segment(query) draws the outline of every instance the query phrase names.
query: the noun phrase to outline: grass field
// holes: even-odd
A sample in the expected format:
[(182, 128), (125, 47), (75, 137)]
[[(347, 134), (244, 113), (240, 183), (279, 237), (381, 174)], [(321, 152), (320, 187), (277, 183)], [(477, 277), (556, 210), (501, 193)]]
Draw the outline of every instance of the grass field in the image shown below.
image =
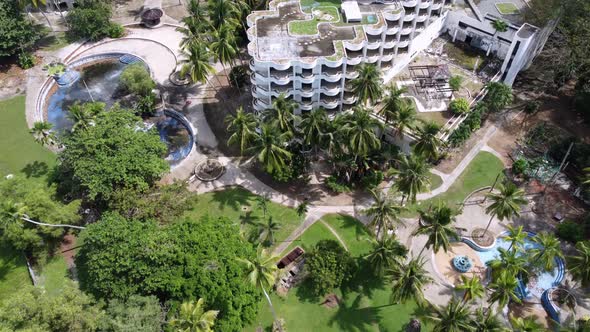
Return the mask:
[[(186, 213), (187, 216), (197, 219), (204, 215), (208, 215), (215, 218), (224, 216), (235, 222), (240, 224), (244, 234), (248, 235), (252, 230), (256, 229), (256, 224), (264, 221), (264, 214), (256, 201), (257, 196), (242, 188), (232, 188), (221, 191), (218, 191), (199, 195), (197, 203), (191, 210)], [(303, 217), (298, 216), (295, 210), (275, 203), (269, 202), (267, 216), (271, 216), (275, 222), (279, 223), (281, 227), (275, 234), (277, 243), (283, 240), (302, 222)]]
[(29, 285), (32, 283), (26, 267), (26, 263), (23, 254), (5, 246), (0, 246), (0, 302), (4, 299), (25, 286)]
[(314, 18), (312, 20), (304, 21), (293, 21), (289, 23), (289, 32), (294, 35), (313, 35), (318, 33), (317, 24), (323, 22), (331, 22), (335, 23), (340, 21), (340, 16), (337, 8), (332, 6), (328, 7), (318, 7), (314, 8), (314, 12), (316, 11), (320, 11), (322, 16), (323, 14), (329, 15), (334, 19), (330, 20), (322, 20), (321, 18), (314, 14)]
[(505, 2), (503, 3), (496, 3), (495, 5), (499, 12), (503, 15), (509, 15), (516, 14), (520, 13), (518, 7), (514, 4), (509, 2)]
[[(374, 279), (367, 269), (361, 269), (358, 276), (345, 287), (338, 289), (334, 292), (343, 302), (336, 308), (327, 308), (320, 305), (323, 299), (315, 297), (309, 293), (304, 285), (291, 290), (284, 299), (274, 294), (271, 297), (279, 317), (285, 318), (288, 331), (376, 331), (403, 331), (403, 327), (415, 313), (417, 308), (415, 303), (393, 305), (389, 302), (391, 293), (388, 285)], [(354, 257), (361, 257), (370, 251), (371, 245), (369, 241), (371, 236), (360, 222), (350, 216), (336, 215), (328, 215), (321, 219), (338, 233)], [(307, 230), (294, 245), (298, 245), (309, 250), (319, 241), (323, 239), (336, 239), (323, 223), (318, 221)], [(267, 302), (263, 301), (260, 306), (258, 320), (245, 331), (253, 331), (259, 326), (268, 328), (273, 320)]]
[(443, 47), (444, 52), (448, 54), (449, 58), (453, 59), (456, 64), (470, 71), (474, 70), (474, 66), (478, 72), (482, 68), (484, 61), (485, 56), (485, 52), (478, 51), (468, 46), (462, 47), (458, 44), (456, 45), (450, 42), (446, 42)]
[(68, 268), (65, 259), (60, 255), (56, 255), (49, 260), (43, 267), (42, 265), (39, 275), (39, 286), (43, 287), (49, 295), (58, 295), (63, 289), (68, 279), (70, 279), (68, 273)]

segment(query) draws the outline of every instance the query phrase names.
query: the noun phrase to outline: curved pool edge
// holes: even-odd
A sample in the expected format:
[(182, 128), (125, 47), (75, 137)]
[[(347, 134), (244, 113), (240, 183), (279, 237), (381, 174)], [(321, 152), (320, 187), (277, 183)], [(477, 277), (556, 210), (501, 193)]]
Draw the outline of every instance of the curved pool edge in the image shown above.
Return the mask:
[(189, 120), (187, 119), (185, 115), (178, 111), (171, 109), (167, 108), (163, 110), (165, 115), (172, 117), (182, 123), (187, 130), (189, 134), (189, 144), (190, 148), (188, 152), (183, 158), (179, 160), (175, 163), (170, 163), (170, 168), (171, 170), (179, 165), (185, 160), (195, 151), (196, 147), (196, 131)]

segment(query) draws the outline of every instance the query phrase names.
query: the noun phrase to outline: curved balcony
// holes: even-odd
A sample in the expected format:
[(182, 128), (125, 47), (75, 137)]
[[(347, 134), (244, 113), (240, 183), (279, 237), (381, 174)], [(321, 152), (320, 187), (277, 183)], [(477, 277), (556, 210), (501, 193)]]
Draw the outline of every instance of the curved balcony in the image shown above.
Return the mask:
[(415, 0), (406, 0), (402, 2), (403, 7), (413, 7), (417, 5), (417, 1)]
[(271, 84), (270, 91), (270, 92), (273, 96), (277, 96), (282, 94), (286, 96), (293, 95), (294, 91), (292, 85), (279, 85)]
[(405, 27), (403, 27), (401, 31), (401, 35), (408, 35), (412, 32), (413, 28), (412, 30), (412, 25), (410, 24)]
[(367, 62), (370, 63), (375, 63), (379, 60), (380, 56), (379, 55), (376, 55), (372, 56), (367, 56)]
[(321, 106), (327, 109), (333, 109), (339, 106), (339, 98), (337, 97), (325, 96), (321, 96), (320, 103)]
[(289, 79), (293, 77), (293, 71), (291, 70), (276, 70), (271, 68), (270, 73), (270, 77), (275, 79), (279, 81), (284, 81)]
[(380, 48), (381, 46), (381, 41), (378, 42), (370, 44), (367, 44), (366, 47), (367, 50), (375, 50)]
[(254, 98), (252, 102), (253, 106), (255, 110), (260, 111), (270, 108), (270, 105), (268, 104), (264, 101), (260, 99), (256, 98)]
[(348, 68), (345, 77), (347, 79), (354, 79), (358, 77), (359, 76), (359, 72), (355, 69), (349, 71)]
[(423, 9), (427, 8), (431, 5), (432, 1), (433, 0), (421, 0), (423, 1), (419, 4), (419, 8)]
[(347, 64), (353, 65), (357, 65), (357, 64), (361, 63), (361, 62), (363, 58), (362, 53), (360, 56), (356, 56), (352, 58), (347, 57)]
[(413, 13), (406, 14), (403, 19), (404, 22), (410, 22), (414, 20), (416, 16), (416, 14), (412, 12)]
[(420, 33), (421, 32), (425, 29), (426, 25), (425, 23), (418, 23), (416, 26), (415, 31), (416, 33)]
[(353, 51), (358, 51), (363, 49), (364, 43), (361, 41), (357, 43), (353, 43), (349, 41), (344, 41), (344, 45), (346, 50)]
[(313, 102), (309, 101), (303, 101), (299, 103), (300, 109), (303, 110), (309, 111), (313, 109)]
[(389, 26), (389, 27), (386, 33), (386, 37), (390, 35), (395, 35), (400, 31), (399, 24), (397, 23), (394, 25)]
[(315, 92), (312, 88), (311, 90), (299, 90), (300, 93), (299, 93), (301, 97), (305, 97), (310, 98), (315, 94)]
[(386, 36), (389, 38), (386, 38), (384, 43), (383, 44), (383, 48), (385, 49), (389, 49), (394, 47), (396, 42), (397, 42), (397, 36)]
[(348, 105), (353, 104), (357, 101), (358, 97), (353, 93), (349, 92), (345, 92), (343, 98), (343, 103)]
[(270, 94), (268, 90), (259, 86), (252, 86), (251, 90), (252, 92), (252, 96), (258, 98), (268, 98), (268, 97)]
[[(400, 8), (399, 10), (395, 11), (385, 11), (382, 13), (384, 18), (388, 21), (396, 21), (400, 19), (402, 15), (402, 9)], [(388, 22), (387, 22), (388, 24), (390, 23)]]
[(397, 55), (401, 56), (403, 55), (407, 55), (409, 50), (408, 47), (399, 47), (398, 45), (397, 54)]
[(417, 16), (416, 21), (419, 22), (423, 22), (427, 20), (429, 16), (427, 12), (426, 14), (421, 14)]
[(381, 35), (376, 35), (378, 36), (370, 35), (372, 36), (367, 35), (367, 47), (368, 47), (381, 44), (382, 39)]
[(442, 2), (438, 3), (436, 2), (432, 4), (431, 9), (432, 11), (440, 9), (442, 6), (443, 5)]
[(381, 61), (384, 62), (388, 62), (392, 60), (394, 55), (393, 53), (387, 53), (389, 54), (385, 54), (381, 57)]
[(401, 38), (397, 45), (399, 49), (400, 48), (404, 48), (408, 46), (410, 41), (410, 39), (408, 38), (403, 38), (402, 40)]

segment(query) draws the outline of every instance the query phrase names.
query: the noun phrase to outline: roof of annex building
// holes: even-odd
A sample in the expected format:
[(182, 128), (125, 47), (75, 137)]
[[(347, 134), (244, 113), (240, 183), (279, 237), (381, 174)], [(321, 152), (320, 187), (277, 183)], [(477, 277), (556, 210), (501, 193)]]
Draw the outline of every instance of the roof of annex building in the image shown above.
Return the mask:
[(269, 3), (269, 10), (251, 12), (248, 18), (249, 53), (259, 61), (287, 62), (298, 58), (301, 62), (312, 61), (320, 57), (326, 57), (333, 60), (344, 57), (344, 49), (343, 42), (360, 43), (365, 39), (364, 26), (372, 26), (379, 27), (385, 24), (382, 13), (387, 12), (400, 13), (404, 8), (396, 1), (382, 0), (378, 3), (358, 5), (361, 16), (361, 22), (351, 23), (346, 23), (340, 10), (341, 4), (327, 5), (320, 5), (302, 6), (301, 0), (275, 0)]

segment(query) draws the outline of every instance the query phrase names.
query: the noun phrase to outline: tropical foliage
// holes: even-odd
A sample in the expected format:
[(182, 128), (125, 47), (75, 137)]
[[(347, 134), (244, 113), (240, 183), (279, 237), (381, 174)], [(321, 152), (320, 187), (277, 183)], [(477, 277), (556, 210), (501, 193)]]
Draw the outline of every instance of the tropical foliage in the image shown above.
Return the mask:
[(341, 286), (342, 283), (350, 279), (355, 271), (355, 262), (347, 251), (335, 240), (322, 240), (318, 242), (313, 250), (306, 259), (305, 268), (309, 275), (309, 282), (311, 291), (318, 296), (324, 295)]

